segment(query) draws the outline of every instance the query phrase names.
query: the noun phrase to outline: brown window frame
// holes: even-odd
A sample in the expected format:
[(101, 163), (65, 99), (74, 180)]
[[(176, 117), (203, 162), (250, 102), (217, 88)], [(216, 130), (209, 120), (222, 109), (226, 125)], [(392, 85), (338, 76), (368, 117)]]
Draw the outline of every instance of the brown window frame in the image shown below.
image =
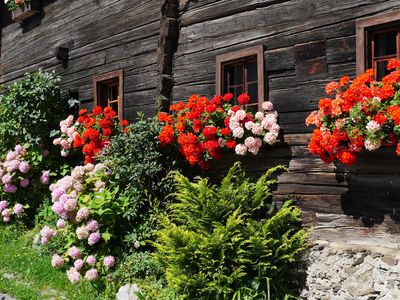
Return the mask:
[[(266, 101), (265, 96), (264, 66), (264, 49), (263, 45), (256, 46), (240, 50), (219, 55), (216, 56), (216, 95), (220, 95), (223, 91), (223, 71), (225, 65), (231, 65), (237, 63), (241, 63), (250, 61), (251, 59), (255, 59), (257, 63), (257, 71), (258, 93), (258, 97), (257, 101), (258, 105), (258, 109), (261, 110), (263, 101)], [(243, 85), (249, 84), (249, 82), (244, 81)]]
[(118, 79), (118, 98), (119, 99), (111, 101), (113, 102), (117, 101), (118, 103), (118, 118), (119, 120), (123, 120), (124, 115), (123, 108), (124, 110), (123, 99), (123, 90), (124, 86), (123, 81), (123, 70), (116, 70), (118, 71), (114, 71), (107, 73), (103, 74), (99, 76), (94, 76), (93, 79), (93, 92), (94, 102), (96, 106), (101, 104), (98, 98), (98, 92), (99, 84), (106, 84), (108, 80), (109, 81), (114, 81), (112, 80)]
[[(400, 11), (395, 11), (385, 14), (359, 19), (356, 22), (356, 58), (357, 74), (360, 75), (368, 68), (376, 68), (376, 62), (389, 57), (374, 57), (373, 34), (383, 32), (389, 30), (397, 30), (397, 51), (396, 55), (391, 55), (392, 59), (394, 57), (400, 58)], [(369, 66), (369, 62), (371, 62), (371, 66)]]

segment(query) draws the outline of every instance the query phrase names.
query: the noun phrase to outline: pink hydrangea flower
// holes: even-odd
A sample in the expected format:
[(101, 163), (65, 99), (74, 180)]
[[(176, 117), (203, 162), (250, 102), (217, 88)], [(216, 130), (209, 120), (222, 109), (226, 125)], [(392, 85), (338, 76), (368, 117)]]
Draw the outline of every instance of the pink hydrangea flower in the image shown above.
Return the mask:
[(6, 183), (4, 186), (4, 192), (9, 193), (15, 193), (17, 191), (17, 187), (13, 184), (9, 183)]
[(67, 211), (75, 211), (77, 206), (77, 200), (73, 198), (69, 198), (65, 203), (64, 205), (64, 209)]
[(45, 185), (49, 183), (50, 179), (50, 171), (44, 171), (40, 177), (40, 180), (41, 184)]
[(76, 234), (79, 240), (87, 239), (89, 236), (89, 230), (85, 227), (87, 226), (81, 226), (83, 227), (78, 227), (76, 230)]
[(92, 171), (93, 171), (95, 166), (93, 164), (89, 163), (84, 166), (84, 171), (87, 173), (91, 172)]
[(91, 255), (87, 257), (86, 261), (89, 266), (93, 266), (96, 265), (97, 261), (95, 257)]
[(16, 145), (14, 149), (17, 154), (18, 155), (20, 155), (24, 154), (25, 151), (23, 146), (20, 145)]
[(62, 218), (66, 218), (67, 214), (66, 209), (65, 211), (64, 206), (63, 204), (59, 202), (55, 202), (52, 206), (52, 210), (58, 215)]
[(30, 169), (30, 165), (26, 162), (22, 162), (19, 164), (19, 168), (20, 172), (22, 172), (24, 174), (28, 173)]
[(30, 182), (28, 178), (25, 178), (20, 181), (20, 185), (21, 187), (26, 188), (28, 185), (29, 187), (29, 184)]
[(65, 228), (66, 224), (65, 220), (61, 219), (59, 219), (56, 224), (57, 227), (61, 229)]
[(10, 216), (6, 216), (2, 218), (3, 222), (6, 223), (10, 222), (11, 218)]
[(99, 229), (99, 225), (97, 221), (92, 219), (93, 220), (91, 220), (88, 222), (86, 227), (91, 231), (97, 231)]
[(64, 194), (65, 194), (65, 191), (59, 188), (55, 188), (52, 193), (52, 197), (53, 201), (58, 200), (59, 200), (60, 197)]
[(91, 269), (87, 271), (85, 275), (85, 278), (90, 281), (93, 281), (98, 279), (98, 270), (96, 269)]
[(3, 200), (1, 201), (0, 202), (0, 212), (1, 212), (8, 207), (8, 202), (4, 200)]
[(80, 208), (77, 213), (76, 218), (77, 222), (81, 222), (89, 217), (90, 213), (88, 208), (84, 207), (82, 208)]
[(10, 209), (7, 208), (3, 210), (1, 214), (3, 218), (4, 217), (10, 217), (11, 213)]
[(99, 233), (95, 232), (93, 233), (91, 233), (88, 239), (88, 243), (91, 247), (92, 246), (100, 241), (101, 237)]
[(82, 255), (79, 249), (75, 246), (74, 246), (70, 248), (69, 252), (69, 256), (73, 258), (74, 259), (79, 259), (83, 256)]
[(23, 214), (24, 210), (23, 206), (20, 204), (18, 203), (14, 205), (13, 210), (16, 215), (19, 216)]
[(84, 264), (84, 261), (81, 259), (77, 259), (74, 263), (74, 265), (75, 269), (79, 271), (80, 270), (81, 270)]
[(17, 171), (20, 165), (20, 161), (18, 160), (13, 160), (8, 163), (7, 171), (10, 173), (14, 172), (16, 169)]
[(81, 277), (80, 273), (74, 268), (70, 268), (67, 272), (67, 276), (68, 278), (71, 283), (76, 283), (80, 281)]
[(42, 237), (50, 239), (53, 235), (54, 232), (53, 231), (49, 226), (45, 226), (41, 229), (40, 233)]
[(7, 161), (11, 161), (16, 159), (18, 155), (18, 153), (13, 151), (11, 151), (7, 153), (6, 159)]
[(13, 177), (12, 175), (7, 173), (8, 174), (5, 174), (2, 178), (2, 183), (4, 184), (11, 183)]
[(106, 256), (103, 261), (104, 265), (105, 266), (109, 268), (114, 267), (115, 265), (115, 260), (114, 256)]
[(57, 268), (63, 266), (65, 262), (64, 259), (60, 256), (56, 254), (52, 256), (52, 258), (51, 263), (54, 268)]

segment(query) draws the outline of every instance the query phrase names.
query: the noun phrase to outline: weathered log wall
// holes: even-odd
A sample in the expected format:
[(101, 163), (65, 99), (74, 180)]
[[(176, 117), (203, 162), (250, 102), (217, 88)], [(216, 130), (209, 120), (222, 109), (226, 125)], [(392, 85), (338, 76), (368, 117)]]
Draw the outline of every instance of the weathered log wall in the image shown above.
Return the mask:
[[(173, 92), (175, 102), (184, 99), (190, 94), (197, 93), (213, 96), (215, 92), (215, 57), (220, 54), (262, 44), (265, 50), (265, 66), (268, 95), (278, 111), (283, 134), (281, 144), (266, 151), (258, 158), (245, 158), (246, 164), (251, 171), (264, 169), (271, 165), (281, 163), (289, 167), (289, 172), (280, 176), (280, 185), (275, 194), (277, 199), (296, 198), (305, 210), (306, 219), (315, 225), (315, 237), (339, 239), (345, 242), (362, 242), (359, 235), (371, 235), (370, 244), (382, 244), (382, 240), (372, 238), (373, 234), (383, 236), (390, 230), (398, 232), (399, 228), (395, 224), (400, 206), (400, 161), (396, 156), (393, 149), (386, 149), (373, 153), (363, 154), (358, 164), (349, 170), (335, 164), (327, 165), (309, 153), (307, 143), (312, 129), (305, 126), (305, 117), (316, 108), (319, 98), (324, 97), (324, 84), (345, 75), (355, 76), (356, 70), (356, 56), (355, 19), (386, 12), (400, 8), (400, 1), (370, 0), (321, 0), (317, 1), (307, 0), (208, 0), (194, 1), (186, 0), (180, 7), (181, 14), (179, 47), (174, 59), (174, 72), (175, 84)], [(396, 238), (387, 238), (387, 246), (394, 247), (400, 240)], [(364, 228), (375, 224), (382, 224), (372, 229)]]
[[(92, 89), (92, 77), (111, 71), (124, 69), (124, 108), (125, 116), (132, 120), (135, 116), (137, 111), (142, 111), (154, 113), (157, 103), (156, 94), (159, 78), (159, 72), (157, 52), (159, 41), (161, 10), (160, 0), (58, 0), (56, 1), (44, 1), (43, 14), (28, 20), (22, 27), (19, 23), (12, 23), (5, 21), (2, 30), (0, 66), (0, 84), (11, 82), (23, 76), (24, 73), (36, 70), (40, 67), (46, 70), (54, 70), (62, 76), (62, 87), (65, 92), (79, 92), (79, 98), (87, 105), (91, 105), (93, 100)], [(58, 46), (66, 46), (70, 49), (68, 65), (65, 69), (57, 59), (55, 53)], [(2, 17), (7, 16), (3, 10)]]
[[(10, 83), (22, 77), (24, 73), (39, 69), (54, 70), (62, 76), (62, 87), (65, 92), (78, 92), (83, 105), (92, 105), (92, 76), (120, 69), (124, 70), (124, 96), (125, 116), (132, 121), (137, 111), (154, 113), (159, 94), (164, 107), (170, 97), (177, 101), (186, 99), (190, 94), (196, 93), (213, 96), (215, 92), (215, 57), (220, 54), (262, 44), (265, 50), (266, 91), (279, 113), (282, 130), (281, 144), (267, 149), (260, 156), (243, 158), (250, 172), (259, 172), (273, 165), (282, 164), (288, 166), (289, 172), (279, 176), (281, 184), (275, 194), (277, 199), (294, 198), (304, 207), (306, 220), (315, 225), (315, 236), (357, 243), (365, 243), (359, 236), (370, 236), (370, 244), (383, 244), (373, 236), (384, 236), (390, 231), (398, 233), (400, 177), (400, 161), (395, 155), (393, 149), (384, 149), (374, 153), (364, 153), (356, 166), (348, 170), (339, 165), (327, 165), (309, 153), (307, 144), (312, 128), (305, 127), (304, 120), (310, 111), (316, 108), (319, 98), (324, 95), (324, 84), (343, 75), (354, 76), (356, 71), (356, 57), (355, 19), (400, 9), (400, 0), (196, 0), (44, 0), (44, 13), (23, 24), (11, 23), (1, 1), (0, 12), (2, 26), (0, 38), (0, 83)], [(70, 48), (68, 66), (57, 60), (55, 51), (59, 45)], [(400, 240), (394, 235), (385, 239), (386, 246), (394, 247)], [(216, 171), (226, 168), (226, 164), (216, 166)], [(363, 226), (381, 224), (370, 229)]]

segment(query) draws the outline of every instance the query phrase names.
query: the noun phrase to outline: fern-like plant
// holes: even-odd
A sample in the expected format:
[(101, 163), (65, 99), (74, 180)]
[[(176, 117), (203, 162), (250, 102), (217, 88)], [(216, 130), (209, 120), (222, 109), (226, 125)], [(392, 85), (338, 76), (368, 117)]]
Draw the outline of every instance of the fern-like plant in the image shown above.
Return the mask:
[(236, 163), (219, 185), (212, 185), (206, 178), (196, 178), (192, 183), (188, 178), (177, 172), (171, 174), (174, 180), (176, 192), (171, 195), (175, 201), (170, 207), (170, 215), (163, 220), (163, 229), (158, 232), (157, 249), (156, 258), (164, 267), (168, 288), (173, 288), (180, 299), (206, 299), (210, 300), (235, 299), (283, 299), (286, 293), (292, 293), (296, 280), (291, 271), (299, 255), (306, 247), (307, 231), (301, 228), (302, 221), (299, 208), (287, 201), (280, 209), (274, 209), (270, 187), (278, 182), (270, 176), (284, 167), (276, 167), (268, 171), (255, 182), (251, 182), (241, 169), (240, 164)]

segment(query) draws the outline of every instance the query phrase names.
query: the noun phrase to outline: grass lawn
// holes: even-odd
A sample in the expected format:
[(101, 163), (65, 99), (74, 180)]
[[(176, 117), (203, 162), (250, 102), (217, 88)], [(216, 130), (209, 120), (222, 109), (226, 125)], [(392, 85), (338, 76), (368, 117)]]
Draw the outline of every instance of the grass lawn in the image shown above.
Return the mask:
[(0, 226), (0, 292), (9, 294), (19, 300), (37, 300), (52, 299), (56, 300), (60, 299), (83, 300), (100, 300), (105, 298), (99, 296), (95, 288), (86, 282), (84, 283), (72, 285), (66, 277), (65, 273), (53, 268), (50, 263), (50, 258), (46, 255), (40, 254), (36, 249), (32, 248), (33, 232), (27, 231), (19, 231), (14, 227), (8, 227)]

